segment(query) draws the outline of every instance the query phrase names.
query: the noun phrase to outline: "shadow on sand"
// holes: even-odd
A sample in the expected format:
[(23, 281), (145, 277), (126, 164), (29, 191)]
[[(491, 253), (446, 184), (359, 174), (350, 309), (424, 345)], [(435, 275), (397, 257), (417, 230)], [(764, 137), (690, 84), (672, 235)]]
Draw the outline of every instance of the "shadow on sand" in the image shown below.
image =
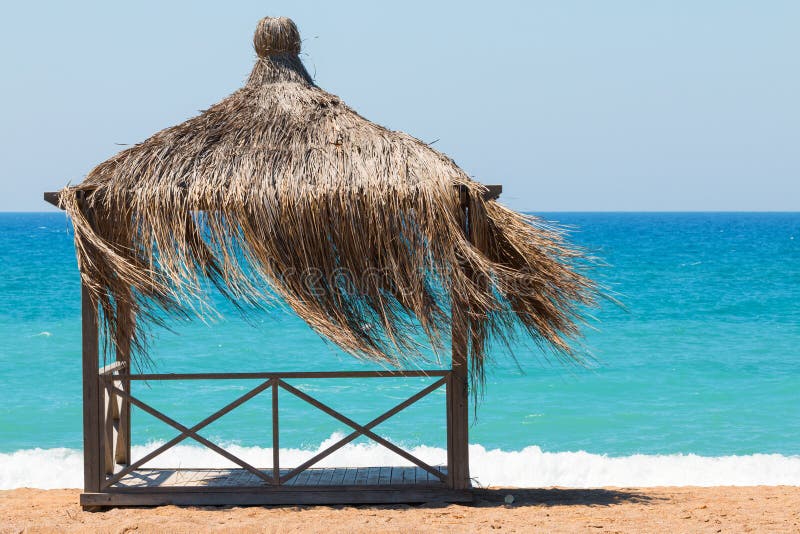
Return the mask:
[(508, 495), (513, 496), (513, 506), (568, 506), (572, 505), (595, 506), (607, 506), (624, 503), (640, 503), (651, 502), (659, 499), (652, 496), (631, 490), (598, 488), (592, 489), (540, 488), (511, 488), (477, 489), (473, 490), (474, 496), (473, 506), (482, 507), (489, 507), (508, 506), (505, 500)]
[[(609, 506), (626, 503), (655, 503), (666, 499), (631, 490), (598, 488), (594, 489), (536, 488), (475, 488), (473, 491), (474, 499), (472, 503), (462, 503), (455, 506), (484, 507), (515, 507), (596, 506)], [(434, 501), (418, 504), (338, 504), (320, 505), (336, 509), (341, 509), (354, 507), (361, 509), (392, 509), (397, 510), (417, 508), (445, 508), (454, 504), (440, 501)], [(313, 505), (282, 505), (251, 506), (255, 508), (289, 508), (299, 510), (313, 508)], [(226, 506), (189, 506), (187, 507), (205, 510), (225, 510), (240, 507), (232, 505)], [(87, 511), (105, 511), (113, 508), (88, 508)], [(513, 502), (509, 504), (506, 500), (508, 495), (513, 496)], [(127, 508), (122, 506), (115, 508)]]

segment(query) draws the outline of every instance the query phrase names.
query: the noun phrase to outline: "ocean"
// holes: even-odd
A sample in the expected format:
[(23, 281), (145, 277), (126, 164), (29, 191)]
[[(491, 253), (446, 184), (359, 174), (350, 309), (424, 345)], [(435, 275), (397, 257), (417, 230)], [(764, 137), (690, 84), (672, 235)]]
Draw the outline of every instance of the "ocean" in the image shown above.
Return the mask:
[[(515, 360), (496, 350), (470, 432), (471, 469), (477, 484), (593, 486), (800, 484), (800, 213), (545, 213), (543, 217), (571, 226), (572, 238), (607, 263), (592, 274), (612, 291), (622, 305), (607, 302), (592, 312), (581, 347), (592, 357), (585, 366), (564, 365), (529, 347), (518, 347)], [(69, 223), (61, 213), (0, 213), (0, 487), (81, 487), (80, 287)], [(244, 321), (230, 306), (220, 303), (222, 318), (212, 323), (172, 323), (171, 330), (156, 331), (152, 355), (157, 372), (266, 371), (376, 369), (375, 365), (357, 361), (323, 340), (293, 314), (279, 307)], [(367, 380), (298, 380), (294, 384), (359, 422), (365, 423), (431, 382), (424, 379), (371, 379)], [(255, 385), (252, 381), (135, 383), (133, 393), (182, 423), (195, 423)], [(203, 435), (260, 465), (271, 465), (270, 395), (257, 397), (203, 430)], [(375, 429), (430, 462), (444, 461), (444, 393), (436, 392)], [(287, 395), (281, 394), (281, 444), (283, 461), (295, 464), (349, 431), (345, 425)], [(329, 457), (327, 465), (403, 464), (392, 453), (362, 438)], [(134, 457), (174, 437), (174, 430), (134, 408), (133, 427)], [(227, 461), (189, 441), (149, 465), (223, 466)]]

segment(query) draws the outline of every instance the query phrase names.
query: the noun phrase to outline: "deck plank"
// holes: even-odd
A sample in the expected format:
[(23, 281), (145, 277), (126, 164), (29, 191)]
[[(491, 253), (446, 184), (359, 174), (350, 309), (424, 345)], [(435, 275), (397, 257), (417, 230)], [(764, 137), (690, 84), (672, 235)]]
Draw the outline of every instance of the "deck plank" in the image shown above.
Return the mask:
[(418, 467), (417, 470), (417, 475), (416, 480), (417, 478), (418, 483), (427, 485), (427, 484), (430, 480), (430, 473), (423, 469)]
[(379, 485), (380, 468), (376, 467), (369, 467), (368, 470), (367, 485), (373, 485), (375, 486)]
[(295, 486), (306, 486), (309, 478), (310, 474), (308, 470), (306, 470), (301, 472), (295, 477), (296, 479)]
[(221, 470), (212, 475), (209, 481), (210, 485), (217, 487), (225, 487), (230, 486), (234, 479), (236, 475), (235, 471), (227, 470)]
[(389, 485), (391, 478), (391, 474), (392, 468), (385, 466), (380, 467), (379, 478), (378, 485)]
[(209, 479), (213, 476), (210, 470), (206, 469), (199, 469), (197, 475), (195, 482), (195, 486), (202, 487), (207, 487), (209, 484)]
[(322, 483), (326, 486), (336, 485), (336, 481), (339, 469), (335, 468), (329, 468), (326, 473)]
[(309, 475), (305, 485), (310, 486), (317, 486), (319, 483), (322, 476), (322, 470), (319, 468), (308, 468), (307, 471)]
[(336, 470), (332, 468), (323, 468), (318, 484), (320, 486), (328, 486), (332, 485), (333, 476)]
[(204, 485), (210, 487), (219, 487), (224, 484), (224, 479), (226, 474), (224, 470), (220, 469), (215, 470), (207, 470), (204, 475)]
[(403, 476), (403, 484), (415, 484), (416, 474), (415, 468), (413, 465), (412, 467), (408, 467), (404, 469)]
[(313, 485), (319, 485), (319, 484), (321, 480), (324, 475), (324, 469), (322, 468), (312, 468), (311, 470), (310, 468), (311, 474), (311, 480), (313, 480)]
[(355, 485), (366, 485), (368, 482), (368, 468), (359, 467), (356, 468)]
[(393, 485), (398, 484), (402, 484), (404, 467), (392, 467), (390, 474), (390, 479), (389, 483)]
[(298, 476), (298, 480), (296, 484), (297, 485), (308, 486), (309, 484), (308, 483), (311, 476), (311, 471), (309, 470), (303, 470)]
[(203, 480), (201, 476), (201, 469), (183, 468), (177, 470), (176, 476), (174, 478), (174, 484), (183, 487), (192, 487), (197, 485)]
[(201, 474), (202, 470), (198, 469), (185, 469), (186, 477), (183, 483), (184, 486), (193, 487), (197, 486), (202, 485), (202, 479)]
[[(292, 487), (296, 485), (299, 475), (297, 475), (283, 483), (283, 485)], [(291, 471), (288, 469), (281, 469), (280, 476), (282, 477), (288, 474)]]
[(251, 473), (241, 470), (236, 470), (231, 473), (226, 481), (226, 486), (241, 486), (253, 484), (254, 485), (262, 485), (265, 481), (258, 479)]
[(345, 473), (342, 481), (342, 485), (350, 485), (350, 486), (354, 485), (356, 476), (356, 468), (345, 468)]
[(343, 485), (345, 477), (347, 470), (346, 468), (336, 468), (331, 481), (331, 485), (339, 486)]
[(423, 484), (425, 481), (422, 474), (420, 474), (425, 472), (419, 468), (415, 466), (413, 469), (414, 484)]

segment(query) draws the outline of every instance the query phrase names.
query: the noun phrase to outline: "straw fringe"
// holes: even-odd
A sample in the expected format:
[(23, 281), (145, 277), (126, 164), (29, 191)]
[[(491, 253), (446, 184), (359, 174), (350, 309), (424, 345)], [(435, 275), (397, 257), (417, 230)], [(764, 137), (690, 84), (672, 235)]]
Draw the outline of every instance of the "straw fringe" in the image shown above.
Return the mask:
[[(420, 333), (436, 348), (452, 327), (450, 306), (469, 323), (471, 377), (479, 385), (484, 374), (485, 336), (511, 345), (519, 330), (561, 355), (574, 357), (568, 340), (577, 335), (581, 306), (594, 303), (595, 285), (581, 273), (582, 253), (565, 242), (563, 232), (483, 198), (484, 186), (473, 181), (449, 159), (413, 137), (372, 124), (312, 82), (288, 39), (285, 54), (257, 34), (255, 43), (261, 54), (245, 87), (191, 120), (160, 132), (96, 167), (80, 185), (62, 190), (60, 201), (73, 222), (80, 270), (93, 298), (100, 304), (109, 339), (115, 339), (118, 305), (138, 316), (133, 345), (140, 356), (146, 355), (146, 324), (161, 324), (165, 312), (187, 317), (212, 313), (206, 306), (208, 280), (244, 309), (261, 306), (276, 294), (319, 333), (353, 355), (400, 366), (421, 356)], [(261, 23), (259, 32), (276, 25)]]

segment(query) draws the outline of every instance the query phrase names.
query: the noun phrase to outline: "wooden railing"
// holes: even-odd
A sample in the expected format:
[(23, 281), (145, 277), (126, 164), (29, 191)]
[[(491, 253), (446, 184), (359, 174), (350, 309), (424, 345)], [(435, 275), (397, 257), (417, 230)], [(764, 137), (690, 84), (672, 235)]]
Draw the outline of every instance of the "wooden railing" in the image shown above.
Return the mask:
[[(452, 486), (451, 454), (448, 450), (447, 471), (444, 473), (374, 432), (373, 428), (445, 385), (448, 400), (453, 386), (454, 374), (449, 370), (348, 371), (338, 372), (226, 373), (134, 374), (129, 374), (124, 361), (103, 367), (99, 372), (100, 390), (105, 392), (100, 422), (104, 469), (100, 490), (107, 489), (148, 462), (186, 439), (191, 438), (256, 476), (271, 486), (280, 486), (359, 437), (364, 436), (390, 450), (434, 476), (447, 485)], [(382, 377), (429, 377), (437, 380), (363, 426), (305, 392), (289, 384), (286, 380), (295, 379), (379, 378)], [(258, 385), (193, 426), (188, 428), (130, 393), (131, 381), (212, 380), (263, 380)], [(200, 435), (200, 431), (221, 417), (267, 390), (271, 390), (272, 406), (272, 440), (273, 460), (272, 473), (268, 474)], [(279, 388), (286, 391), (350, 427), (353, 431), (313, 457), (281, 474), (280, 453), (278, 397)], [(130, 462), (129, 416), (131, 404), (179, 431), (178, 435), (134, 462)], [(448, 449), (451, 440), (452, 413), (448, 402), (447, 413)], [(121, 469), (115, 472), (115, 465), (122, 465)]]

